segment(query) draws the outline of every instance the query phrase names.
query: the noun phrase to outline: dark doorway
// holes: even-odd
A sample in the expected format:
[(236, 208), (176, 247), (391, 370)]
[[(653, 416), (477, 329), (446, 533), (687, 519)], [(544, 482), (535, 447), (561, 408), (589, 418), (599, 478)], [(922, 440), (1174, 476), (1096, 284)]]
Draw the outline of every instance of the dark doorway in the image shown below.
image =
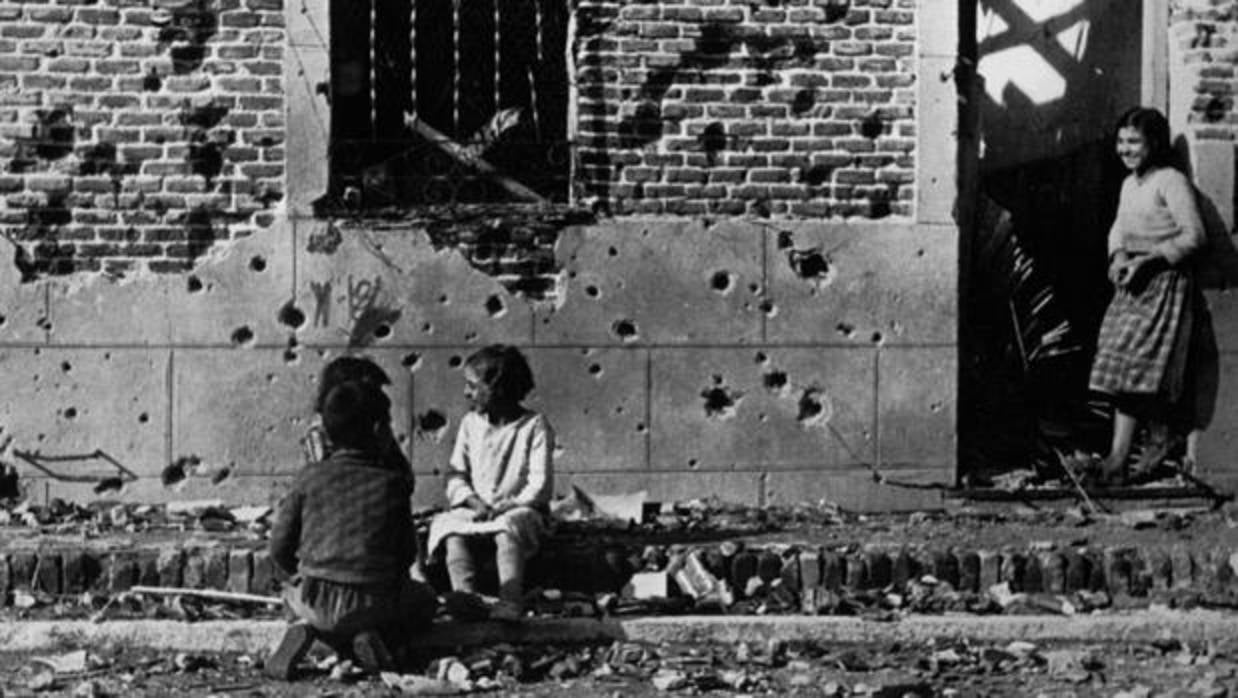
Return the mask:
[(1109, 429), (1107, 405), (1088, 393), (1087, 380), (1099, 323), (1111, 293), (1106, 277), (1106, 238), (1114, 213), (1123, 172), (1112, 153), (1111, 127), (1121, 113), (1142, 100), (1144, 0), (978, 0), (974, 9), (975, 52), (980, 83), (973, 94), (980, 141), (975, 219), (968, 228), (964, 273), (960, 430), (960, 478), (965, 486), (988, 486), (1002, 474), (1021, 469), (1056, 470), (1059, 452), (1106, 451)]

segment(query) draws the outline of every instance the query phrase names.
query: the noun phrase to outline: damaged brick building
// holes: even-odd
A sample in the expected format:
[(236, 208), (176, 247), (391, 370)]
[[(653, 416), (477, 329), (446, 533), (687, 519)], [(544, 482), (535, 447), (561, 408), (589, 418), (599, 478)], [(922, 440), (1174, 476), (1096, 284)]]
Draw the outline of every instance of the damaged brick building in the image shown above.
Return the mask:
[[(604, 492), (647, 490), (654, 501), (707, 495), (756, 504), (826, 499), (870, 510), (932, 506), (939, 493), (875, 483), (872, 466), (904, 482), (956, 484), (968, 467), (969, 430), (986, 431), (970, 405), (994, 402), (991, 331), (968, 335), (994, 318), (976, 296), (1017, 302), (1016, 291), (989, 288), (981, 197), (997, 199), (1026, 228), (1037, 210), (1002, 194), (1052, 185), (1070, 221), (1039, 221), (1049, 231), (1084, 229), (1107, 214), (1077, 193), (1104, 191), (1103, 132), (1126, 104), (1141, 101), (1166, 108), (1190, 153), (1197, 181), (1232, 228), (1235, 4), (1195, 1), (857, 0), (49, 0), (0, 3), (0, 219), (5, 235), (0, 287), (0, 351), (6, 395), (0, 418), (33, 495), (151, 500), (218, 497), (235, 502), (267, 502), (297, 468), (316, 374), (329, 358), (354, 350), (378, 360), (392, 376), (398, 436), (422, 479), (418, 496), (429, 505), (441, 496), (437, 481), (464, 405), (458, 366), (473, 347), (500, 340), (526, 349), (539, 382), (532, 406), (547, 413), (560, 435), (557, 487)], [(1226, 446), (1237, 428), (1223, 410), (1208, 445), (1208, 465), (1224, 477)], [(1228, 296), (1211, 294), (1224, 351), (1233, 345)], [(1085, 308), (1090, 287), (1065, 283), (1065, 308)], [(1089, 255), (1104, 233), (1096, 224), (1067, 249)], [(189, 476), (171, 487), (160, 474), (178, 460)], [(1234, 396), (1224, 365), (1220, 404)], [(1038, 261), (1051, 281), (1056, 256)]]

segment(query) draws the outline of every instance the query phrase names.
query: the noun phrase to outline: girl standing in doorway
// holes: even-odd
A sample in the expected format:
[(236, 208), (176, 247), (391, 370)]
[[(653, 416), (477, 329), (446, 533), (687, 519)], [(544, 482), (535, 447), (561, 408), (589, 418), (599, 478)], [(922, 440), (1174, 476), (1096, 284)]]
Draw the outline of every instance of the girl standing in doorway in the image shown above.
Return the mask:
[(1123, 481), (1137, 426), (1142, 422), (1164, 437), (1150, 447), (1168, 450), (1168, 431), (1187, 434), (1183, 469), (1190, 472), (1198, 461), (1198, 442), (1212, 415), (1212, 391), (1207, 378), (1216, 374), (1217, 355), (1208, 308), (1194, 277), (1193, 264), (1207, 238), (1191, 182), (1174, 166), (1167, 119), (1156, 109), (1137, 107), (1123, 114), (1117, 125), (1116, 152), (1129, 173), (1122, 185), (1116, 218), (1108, 235), (1109, 277), (1116, 290), (1101, 325), (1096, 356), (1091, 369), (1090, 388), (1110, 395), (1116, 405), (1111, 449), (1102, 466), (1105, 481)]

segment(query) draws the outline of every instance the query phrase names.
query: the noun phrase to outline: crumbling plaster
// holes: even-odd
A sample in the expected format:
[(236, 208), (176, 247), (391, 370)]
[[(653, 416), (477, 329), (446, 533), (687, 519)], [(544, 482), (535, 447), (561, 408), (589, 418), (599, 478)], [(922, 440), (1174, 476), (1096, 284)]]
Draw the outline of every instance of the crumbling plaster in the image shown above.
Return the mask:
[[(918, 185), (915, 217), (881, 222), (623, 218), (562, 230), (555, 252), (561, 282), (554, 303), (529, 303), (472, 266), (454, 249), (435, 249), (425, 232), (413, 227), (366, 231), (364, 223), (312, 219), (309, 204), (325, 187), (325, 99), (311, 76), (324, 73), (327, 57), (296, 7), (287, 10), (292, 57), (286, 62), (289, 114), (287, 199), (274, 224), (209, 254), (190, 274), (19, 282), (15, 269), (0, 270), (0, 335), (15, 384), (55, 374), (62, 359), (88, 366), (109, 353), (116, 365), (92, 381), (72, 380), (30, 388), (8, 407), (16, 447), (53, 454), (100, 448), (113, 454), (141, 478), (110, 495), (147, 501), (218, 496), (236, 502), (269, 502), (302, 464), (298, 440), (309, 420), (314, 378), (326, 359), (354, 350), (376, 359), (391, 374), (396, 432), (418, 471), (420, 503), (441, 502), (441, 473), (462, 408), (459, 359), (485, 343), (503, 340), (524, 348), (540, 383), (530, 405), (547, 413), (560, 434), (557, 486), (615, 492), (646, 488), (655, 500), (708, 495), (753, 503), (828, 499), (859, 508), (912, 508), (935, 502), (934, 495), (875, 484), (867, 468), (894, 462), (904, 480), (953, 482), (958, 228), (953, 224), (956, 104), (953, 75), (957, 17), (935, 5), (920, 10)], [(202, 467), (173, 489), (160, 484), (161, 469), (182, 455), (201, 458)], [(309, 251), (309, 241), (330, 226), (339, 226), (342, 243), (331, 252)], [(28, 401), (46, 412), (71, 403), (81, 406), (74, 421), (20, 407)], [(56, 484), (44, 493), (91, 498), (88, 484)]]

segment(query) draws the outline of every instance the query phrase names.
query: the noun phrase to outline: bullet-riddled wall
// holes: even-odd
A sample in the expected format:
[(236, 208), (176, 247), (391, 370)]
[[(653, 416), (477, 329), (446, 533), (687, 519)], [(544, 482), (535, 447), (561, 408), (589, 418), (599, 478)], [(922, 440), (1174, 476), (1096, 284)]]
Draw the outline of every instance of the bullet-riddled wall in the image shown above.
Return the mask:
[[(251, 20), (264, 23), (261, 45), (281, 47), (286, 127), (280, 131), (283, 181), (266, 185), (251, 214), (270, 214), (259, 221), (228, 219), (182, 271), (120, 266), (112, 273), (7, 267), (0, 279), (0, 360), (7, 394), (0, 422), (24, 457), (16, 460), (34, 494), (159, 500), (218, 496), (233, 502), (270, 500), (297, 470), (317, 372), (332, 357), (354, 350), (378, 360), (391, 375), (397, 435), (418, 470), (421, 501), (439, 501), (442, 471), (463, 407), (460, 361), (489, 341), (517, 344), (529, 355), (539, 384), (530, 405), (547, 413), (558, 434), (558, 490), (577, 484), (594, 493), (646, 490), (655, 501), (708, 496), (756, 504), (826, 499), (857, 508), (913, 507), (936, 501), (922, 492), (876, 484), (870, 466), (912, 483), (954, 481), (958, 230), (954, 222), (957, 17), (953, 9), (891, 0), (763, 3), (594, 3), (617, 13), (570, 43), (574, 71), (582, 71), (609, 39), (665, 41), (629, 70), (675, 66), (655, 77), (664, 133), (622, 127), (651, 95), (626, 77), (577, 72), (569, 127), (579, 147), (573, 182), (577, 202), (595, 204), (596, 218), (513, 212), (533, 234), (508, 236), (495, 264), (483, 260), (470, 225), (416, 215), (383, 218), (315, 216), (312, 203), (330, 188), (330, 24), (326, 2), (284, 7), (278, 23), (268, 17), (280, 3), (203, 1), (219, 12), (214, 32), (201, 36), (202, 63), (165, 68), (198, 88), (186, 98), (190, 107), (227, 96), (216, 62), (224, 42), (244, 42)], [(14, 122), (31, 123), (54, 102), (52, 91), (19, 81), (2, 98)], [(221, 146), (215, 178), (192, 170), (178, 174), (215, 196), (245, 171)], [(101, 95), (74, 109), (70, 122), (82, 144), (96, 144), (103, 128), (78, 117), (113, 118)], [(672, 103), (715, 74), (762, 76), (693, 93), (702, 114)], [(164, 149), (215, 143), (193, 123), (178, 131)], [(71, 222), (101, 206), (72, 197), (80, 173), (66, 172)], [(148, 31), (153, 57), (138, 59), (139, 74), (160, 73), (158, 30)], [(26, 231), (30, 214), (16, 214), (15, 194), (6, 194), (5, 220)], [(38, 235), (68, 245), (65, 222), (51, 221)], [(32, 242), (14, 234), (0, 257), (15, 257)], [(92, 492), (103, 477), (120, 472), (124, 488)], [(120, 167), (105, 174), (124, 194), (130, 174)], [(31, 171), (61, 167), (33, 149)], [(179, 460), (186, 478), (170, 484), (161, 475)], [(708, 57), (724, 38), (729, 58), (715, 65)], [(48, 32), (85, 31), (71, 14), (62, 25)], [(199, 35), (166, 37), (171, 51)], [(712, 18), (731, 30), (702, 35)], [(716, 122), (726, 138), (700, 138)], [(20, 56), (28, 39), (6, 34)], [(143, 218), (122, 229), (144, 236)], [(590, 112), (602, 96), (617, 108)], [(255, 135), (255, 149), (277, 147)], [(90, 72), (105, 58), (84, 58)], [(238, 76), (253, 71), (233, 60)], [(34, 25), (23, 13), (14, 26)]]

